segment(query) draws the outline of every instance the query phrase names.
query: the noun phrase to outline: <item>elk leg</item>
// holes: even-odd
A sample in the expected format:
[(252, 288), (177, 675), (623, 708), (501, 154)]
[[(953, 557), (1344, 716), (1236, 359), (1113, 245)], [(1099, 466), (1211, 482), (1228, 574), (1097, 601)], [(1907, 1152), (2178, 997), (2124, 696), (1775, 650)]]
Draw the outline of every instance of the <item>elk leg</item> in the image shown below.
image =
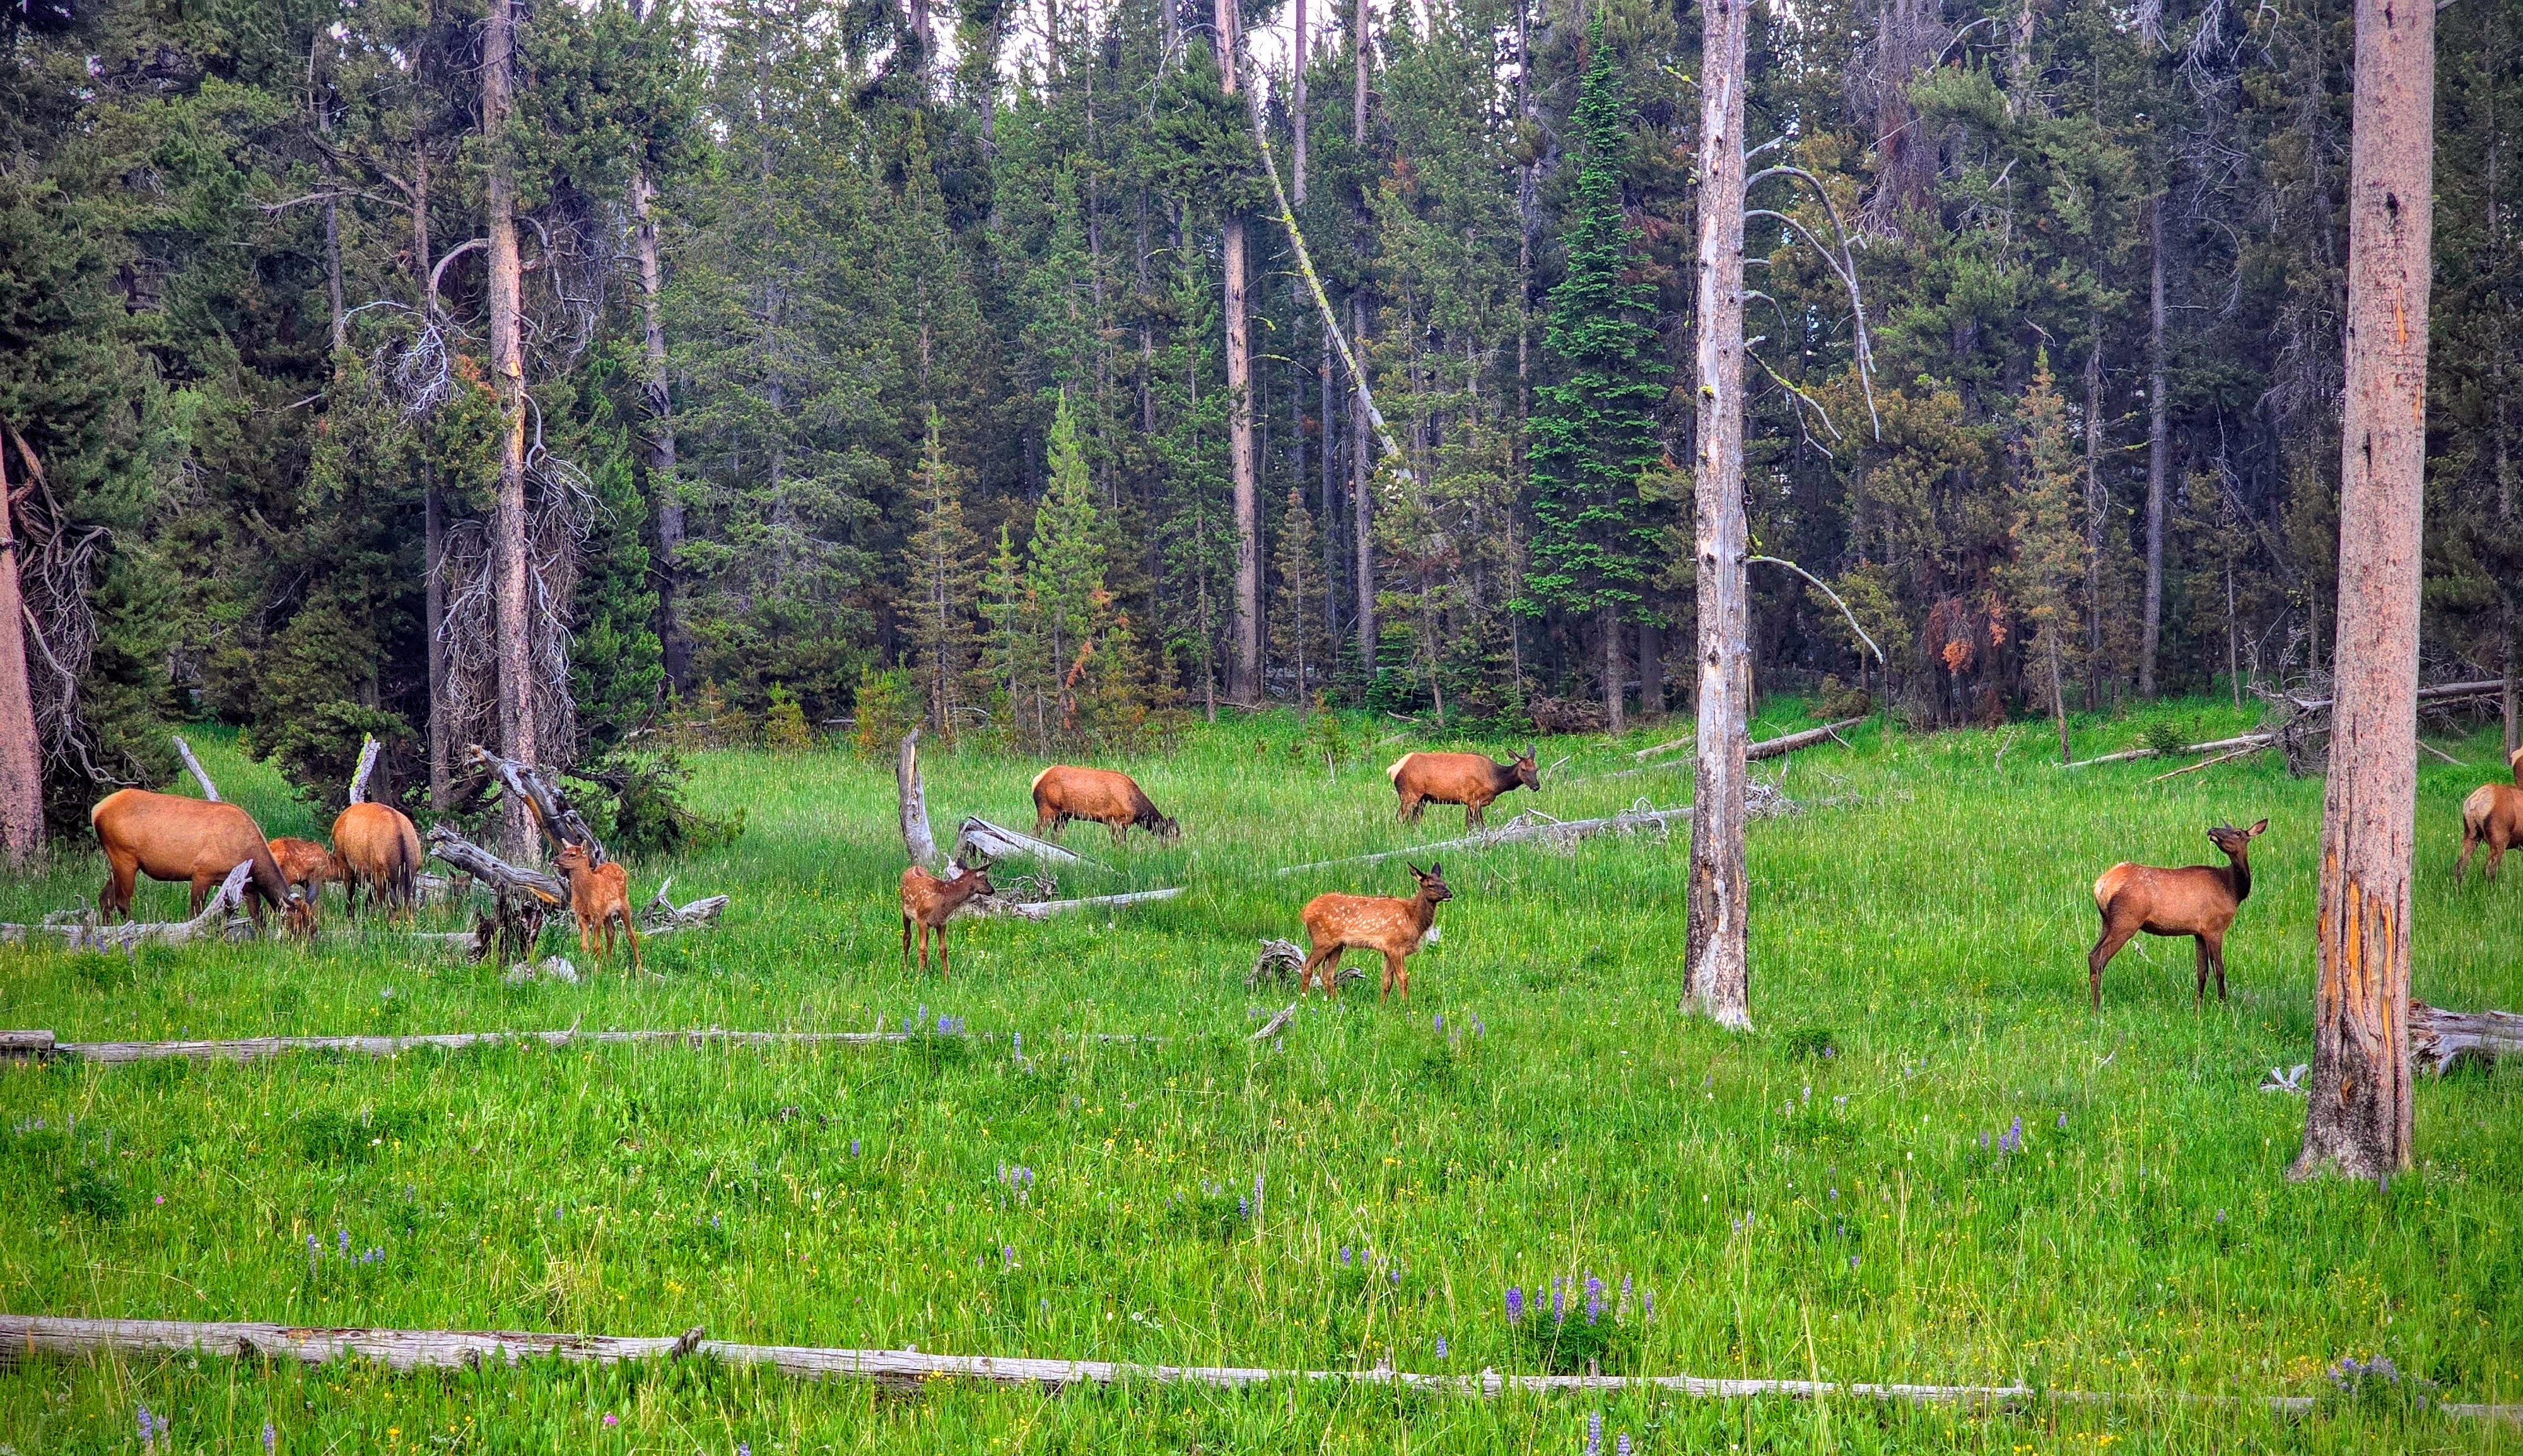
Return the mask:
[(2221, 1003), (2227, 1000), (2227, 987), (2222, 938), (2221, 934), (2211, 948), (2211, 961)]
[(1399, 817), (1404, 822), (1415, 824), (1419, 820), (1424, 801), (1421, 797), (1413, 794), (1404, 794), (1401, 802)]
[(2485, 878), (2493, 885), (2496, 881), (2503, 854), (2508, 846), (2505, 841), (2505, 836), (2492, 828), (2488, 837), (2488, 854), (2484, 868)]
[(1466, 830), (1475, 830), (1485, 827), (1485, 806), (1468, 803), (1465, 806)]
[(128, 916), (134, 893), (137, 869), (137, 856), (109, 852), (109, 878), (99, 897), (99, 911), (102, 917), (112, 919)]
[(1297, 987), (1301, 998), (1309, 983), (1318, 981), (1327, 996), (1334, 994), (1341, 945), (1335, 943), (1329, 947), (1317, 948), (1310, 953), (1301, 968)]
[(2204, 1009), (2204, 992), (2210, 973), (2212, 954), (2209, 938), (2204, 935), (2194, 936), (2196, 978), (2194, 997), (2195, 1008)]
[(950, 972), (947, 944), (948, 934), (948, 926), (942, 922), (936, 929), (936, 938), (941, 980), (946, 979)]
[(1125, 822), (1108, 825), (1115, 845), (1118, 849), (1124, 844), (1129, 823)]
[(2466, 827), (2462, 838), (2460, 851), (2456, 863), (2456, 885), (2463, 883), (2474, 853), (2478, 845), (2478, 837)]
[(1385, 965), (1379, 997), (1380, 1006), (1393, 990), (1398, 980), (1403, 988), (1404, 1001), (1407, 999), (1405, 966), (1404, 959), (1401, 955), (1391, 951), (1384, 951)]
[(2136, 926), (2117, 927), (2106, 919), (2103, 935), (2089, 954), (2089, 992), (2092, 1010), (2099, 1010), (2099, 989), (2104, 969), (2118, 953), (2136, 932)]
[(622, 917), (623, 931), (628, 941), (634, 970), (637, 974), (642, 970), (639, 935), (627, 913)]

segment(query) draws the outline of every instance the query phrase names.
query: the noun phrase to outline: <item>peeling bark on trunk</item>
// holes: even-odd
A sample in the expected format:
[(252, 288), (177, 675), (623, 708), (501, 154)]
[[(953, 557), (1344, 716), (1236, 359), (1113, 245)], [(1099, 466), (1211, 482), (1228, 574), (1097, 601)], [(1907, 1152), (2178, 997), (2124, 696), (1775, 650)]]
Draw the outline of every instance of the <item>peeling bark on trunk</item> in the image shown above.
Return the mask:
[[(521, 317), (521, 264), (515, 217), (515, 185), (503, 139), (512, 104), (515, 0), (491, 0), (484, 32), (481, 116), (483, 136), (490, 142), (485, 225), (489, 254), (491, 369), (501, 414), (499, 474), (492, 537), (498, 661), (498, 698), (502, 756), (527, 765), (539, 761), (531, 678), (530, 569), (524, 473), (525, 422)], [(511, 796), (504, 819), (503, 848), (510, 859), (529, 864), (537, 851), (537, 834), (525, 803)]]
[(1621, 646), (1622, 625), (1615, 609), (1607, 604), (1601, 610), (1603, 657), (1605, 724), (1608, 732), (1616, 735), (1626, 730), (1625, 706), (1625, 665)]
[[(1360, 283), (1350, 298), (1350, 338), (1359, 374), (1351, 393), (1351, 472), (1356, 591), (1356, 636), (1362, 672), (1371, 681), (1377, 670), (1377, 637), (1371, 494), (1372, 440), (1364, 371), (1365, 312)], [(1368, 0), (1357, 0), (1352, 29), (1354, 58), (1353, 143), (1357, 156), (1365, 156), (1369, 95)], [(1365, 254), (1365, 224), (1362, 210), (1357, 219), (1359, 255)]]
[[(1261, 641), (1261, 534), (1248, 309), (1248, 226), (1241, 216), (1229, 216), (1221, 222), (1231, 482), (1236, 540), (1236, 555), (1230, 618), (1229, 698), (1241, 705), (1259, 705), (1262, 695)], [(1230, 98), (1239, 94), (1239, 40), (1235, 0), (1216, 0), (1214, 15), (1222, 91)]]
[(2090, 712), (2101, 708), (2103, 662), (2102, 594), (2104, 563), (2103, 545), (2108, 504), (2100, 469), (2102, 446), (2101, 399), (2102, 323), (2098, 313), (2093, 319), (2094, 337), (2085, 371), (2085, 455), (2086, 563), (2085, 601), (2087, 635), (2086, 710)]
[(1695, 779), (1688, 895), (1687, 974), (1697, 1008), (1726, 1026), (1749, 1026), (1744, 843), (1748, 667), (1747, 531), (1742, 487), (1743, 74), (1749, 17), (1747, 0), (1703, 0), (1702, 116), (1698, 204), (1695, 518), (1697, 556), (1698, 675)]
[(2329, 1172), (2380, 1181), (2411, 1166), (2412, 1093), (2408, 1020), (2425, 385), (2432, 221), (2434, 5), (2359, 0), (2356, 6), (2343, 460), (2333, 729), (2326, 792), (2317, 909), (2319, 978), (2305, 1141), (2292, 1177)]
[(2164, 198), (2161, 194), (2150, 202), (2151, 269), (2148, 489), (2146, 506), (2145, 580), (2138, 691), (2151, 700), (2158, 692), (2157, 672), (2162, 610), (2163, 567), (2168, 465), (2168, 402), (2166, 399)]
[(24, 634), (25, 609), (22, 592), (19, 551), (13, 523), (14, 511), (5, 456), (0, 456), (0, 861), (15, 869), (24, 869), (41, 850), (44, 834), (41, 747), (34, 719)]
[(678, 455), (669, 386), (668, 357), (661, 312), (662, 272), (653, 204), (657, 192), (643, 168), (634, 173), (631, 189), (637, 222), (635, 234), (643, 334), (646, 462), (656, 520), (657, 553), (655, 564), (659, 632), (663, 664), (668, 682), (679, 692), (690, 685), (690, 647), (679, 617), (679, 575), (677, 555), (685, 534), (685, 507), (674, 481)]

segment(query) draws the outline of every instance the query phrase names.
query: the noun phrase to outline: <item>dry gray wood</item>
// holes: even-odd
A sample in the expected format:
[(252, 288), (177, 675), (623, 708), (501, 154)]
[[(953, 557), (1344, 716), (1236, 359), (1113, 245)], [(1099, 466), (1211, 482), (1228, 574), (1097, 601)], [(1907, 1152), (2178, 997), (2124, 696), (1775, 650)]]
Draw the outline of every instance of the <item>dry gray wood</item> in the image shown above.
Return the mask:
[[(1505, 1375), (1490, 1369), (1471, 1376), (1440, 1376), (1392, 1370), (1309, 1371), (1253, 1367), (1138, 1365), (1116, 1362), (748, 1344), (707, 1339), (689, 1330), (681, 1337), (620, 1337), (516, 1332), (449, 1332), (294, 1326), (265, 1323), (96, 1319), (0, 1314), (0, 1358), (77, 1358), (99, 1353), (229, 1355), (320, 1365), (354, 1355), (397, 1371), (465, 1368), (547, 1357), (601, 1364), (691, 1356), (736, 1365), (761, 1365), (799, 1379), (852, 1378), (908, 1386), (942, 1378), (1047, 1389), (1139, 1382), (1237, 1389), (1276, 1382), (1342, 1382), (1390, 1385), (1438, 1393), (1494, 1398), (1505, 1392), (1612, 1392), (1647, 1389), (1699, 1398), (1851, 1397), (1925, 1404), (2032, 1405), (2044, 1402), (2262, 1406), (2284, 1414), (2309, 1411), (2312, 1398), (2122, 1394), (2000, 1386), (1961, 1386), (1666, 1376)], [(2451, 1417), (2523, 1424), (2523, 1405), (2447, 1403), (2434, 1407)]]
[[(451, 1051), (476, 1046), (538, 1043), (547, 1047), (674, 1044), (687, 1046), (872, 1045), (910, 1041), (924, 1034), (900, 1031), (839, 1032), (733, 1031), (724, 1029), (586, 1031), (573, 1028), (547, 1031), (497, 1031), (391, 1036), (269, 1037), (223, 1040), (102, 1042), (49, 1042), (49, 1053), (37, 1048), (34, 1039), (51, 1037), (49, 1032), (12, 1032), (0, 1036), (25, 1039), (25, 1049), (9, 1055), (64, 1056), (110, 1065), (171, 1058), (246, 1062), (305, 1052), (336, 1053), (384, 1058), (426, 1048)], [(0, 1054), (8, 1054), (11, 1043), (0, 1039)]]
[(180, 735), (172, 735), (172, 741), (183, 763), (202, 789), (205, 797), (210, 802), (222, 802), (214, 783), (200, 763), (186, 740)]
[(1641, 761), (1669, 752), (1693, 746), (1696, 738), (1692, 735), (1687, 735), (1634, 752), (1631, 756), (1636, 760)]
[(555, 851), (568, 844), (584, 845), (597, 864), (609, 858), (583, 816), (571, 806), (557, 785), (539, 769), (493, 753), (477, 744), (468, 747), (469, 760), (490, 770), (500, 779), (511, 798), (531, 807), (536, 824)]
[(921, 730), (915, 727), (899, 744), (896, 768), (899, 824), (906, 851), (912, 863), (933, 871), (940, 868), (938, 851), (930, 828), (922, 776), (918, 768), (916, 744)]
[(143, 944), (181, 945), (214, 932), (225, 935), (228, 916), (243, 906), (243, 887), (253, 869), (251, 861), (233, 868), (197, 916), (181, 922), (134, 922), (107, 926), (81, 919), (36, 925), (0, 923), (0, 943), (34, 944), (48, 937), (59, 937), (64, 950), (126, 951)]
[(1839, 729), (1852, 728), (1867, 721), (1863, 716), (1841, 720), (1813, 728), (1748, 744), (1745, 751), (1746, 761), (1758, 761), (1781, 756), (1836, 737)]
[(956, 859), (969, 864), (976, 853), (988, 860), (1016, 857), (1030, 857), (1060, 863), (1083, 864), (1099, 869), (1108, 868), (1061, 846), (991, 822), (976, 817), (966, 817), (959, 827), (954, 850)]
[(2172, 777), (2198, 772), (2210, 767), (2263, 751), (2274, 743), (2258, 743), (2231, 750), (2198, 762), (2154, 776), (2149, 782), (2160, 782)]
[(1283, 1030), (1293, 1019), (1299, 1008), (1299, 1002), (1293, 1002), (1272, 1015), (1260, 1029), (1248, 1036), (1248, 1042), (1260, 1042), (1268, 1040)]
[(2075, 768), (2157, 757), (2207, 754), (2235, 749), (2258, 749), (2274, 745), (2279, 740), (2275, 733), (2254, 732), (2228, 738), (2186, 745), (2167, 752), (2149, 748), (2140, 748), (2091, 757), (2062, 767)]
[(1327, 861), (1282, 867), (1273, 872), (1282, 875), (1348, 865), (1372, 864), (1395, 858), (1436, 855), (1455, 851), (1479, 851), (1503, 844), (1545, 839), (1563, 845), (1605, 832), (1632, 832), (1641, 828), (1666, 828), (1690, 820), (1693, 810), (1688, 808), (1636, 810), (1608, 817), (1577, 821), (1555, 821), (1530, 810), (1503, 825), (1452, 839)]
[(48, 1030), (31, 1029), (27, 1030), (0, 1030), (0, 1057), (21, 1058), (32, 1057), (39, 1059), (53, 1055), (57, 1045), (54, 1033)]
[(348, 803), (355, 804), (365, 802), (365, 785), (378, 758), (382, 744), (373, 734), (363, 734), (363, 742), (356, 771), (348, 788)]
[(976, 898), (967, 902), (950, 917), (988, 916), (1016, 916), (1033, 919), (1042, 919), (1054, 915), (1100, 908), (1115, 908), (1168, 899), (1181, 895), (1184, 887), (1166, 887), (1157, 889), (1066, 900), (1030, 903), (1019, 903)]
[(566, 908), (568, 900), (567, 884), (557, 875), (513, 866), (458, 834), (445, 824), (435, 824), (425, 834), (429, 853), (500, 892), (529, 896), (548, 907)]
[(2465, 1013), (2441, 1010), (2413, 1000), (2410, 1005), (2409, 1038), (2412, 1060), (2416, 1067), (2441, 1075), (2465, 1057), (2492, 1063), (2499, 1056), (2523, 1056), (2523, 1015), (2498, 1010)]

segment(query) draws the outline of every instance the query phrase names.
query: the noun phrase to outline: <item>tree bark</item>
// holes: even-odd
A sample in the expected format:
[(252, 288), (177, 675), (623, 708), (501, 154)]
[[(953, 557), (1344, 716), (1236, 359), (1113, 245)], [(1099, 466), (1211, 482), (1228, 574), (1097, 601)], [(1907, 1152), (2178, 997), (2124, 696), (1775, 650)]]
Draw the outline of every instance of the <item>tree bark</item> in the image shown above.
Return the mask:
[[(443, 631), (446, 618), (446, 598), (443, 572), (447, 524), (445, 501), (440, 491), (434, 461), (423, 458), (425, 652), (429, 716), (427, 734), (430, 808), (443, 815), (452, 809), (452, 734), (446, 708), (446, 657)], [(437, 322), (429, 220), (428, 152), (425, 137), (414, 140), (410, 215), (412, 263), (419, 287), (423, 327)]]
[(1308, 85), (1307, 72), (1309, 36), (1308, 0), (1294, 0), (1293, 29), (1293, 68), (1291, 104), (1292, 143), (1292, 196), (1294, 205), (1302, 209), (1307, 199), (1309, 137)]
[(1661, 629), (1651, 621), (1639, 624), (1639, 649), (1638, 662), (1641, 684), (1641, 708), (1642, 716), (1659, 717), (1665, 713)]
[(2334, 648), (2336, 684), (2317, 901), (2319, 974), (2305, 1141), (2292, 1177), (2333, 1170), (2345, 1176), (2380, 1180), (2410, 1167), (2412, 1104), (2408, 1023), (2426, 360), (2431, 254), (2434, 67), (2434, 5), (2359, 0), (2356, 6), (2339, 584)]
[(42, 756), (34, 718), (24, 636), (25, 610), (22, 593), (19, 550), (13, 523), (14, 510), (5, 453), (0, 453), (0, 860), (13, 869), (24, 869), (41, 850), (44, 837)]
[[(1221, 222), (1232, 498), (1236, 536), (1236, 558), (1230, 618), (1229, 698), (1241, 705), (1257, 705), (1262, 701), (1261, 536), (1247, 293), (1247, 226), (1244, 217), (1231, 215)], [(1236, 0), (1215, 0), (1214, 19), (1222, 92), (1231, 98), (1239, 94), (1239, 40)]]
[(637, 222), (635, 239), (641, 287), (645, 375), (643, 390), (647, 416), (645, 442), (658, 545), (654, 574), (658, 595), (658, 622), (663, 667), (670, 685), (679, 692), (690, 685), (690, 645), (680, 621), (678, 553), (685, 534), (685, 507), (676, 484), (677, 439), (671, 411), (667, 351), (661, 309), (662, 271), (653, 204), (657, 192), (643, 167), (634, 173), (631, 189)]
[(2168, 401), (2166, 398), (2164, 198), (2161, 194), (2150, 202), (2151, 282), (2149, 359), (2149, 401), (2150, 407), (2145, 579), (2139, 680), (2139, 694), (2152, 700), (2158, 693), (2157, 671), (2162, 606), (2163, 566), (2168, 460)]
[[(1376, 675), (1378, 650), (1371, 495), (1372, 460), (1371, 423), (1364, 378), (1365, 313), (1361, 282), (1353, 290), (1350, 300), (1350, 337), (1360, 377), (1354, 381), (1351, 402), (1352, 446), (1351, 472), (1357, 607), (1355, 627), (1362, 673), (1370, 682)], [(1357, 0), (1352, 28), (1354, 59), (1353, 145), (1361, 160), (1366, 148), (1370, 60), (1368, 0)], [(1357, 224), (1357, 248), (1362, 260), (1366, 250), (1362, 198)]]
[[(530, 569), (523, 462), (525, 422), (521, 322), (521, 264), (515, 218), (515, 184), (503, 137), (512, 105), (515, 0), (490, 0), (484, 33), (481, 118), (490, 153), (486, 193), (485, 234), (488, 239), (492, 372), (501, 413), (499, 476), (492, 537), (501, 756), (530, 766), (539, 760), (531, 677)], [(531, 865), (538, 839), (526, 805), (511, 795), (506, 806), (503, 842), (508, 858)]]
[(1626, 730), (1625, 704), (1625, 664), (1621, 647), (1622, 626), (1616, 609), (1607, 603), (1601, 609), (1603, 651), (1605, 724), (1607, 731), (1616, 735)]
[(1742, 489), (1743, 80), (1749, 0), (1703, 0), (1702, 97), (1697, 269), (1697, 393), (1695, 506), (1699, 675), (1687, 945), (1689, 986), (1699, 1010), (1729, 1027), (1749, 1026), (1744, 839), (1748, 668), (1747, 528)]
[(2085, 602), (2087, 625), (2086, 709), (2090, 712), (2101, 708), (2103, 668), (2102, 591), (2104, 565), (2104, 533), (2109, 506), (2100, 470), (2102, 444), (2101, 401), (2102, 322), (2098, 311), (2093, 318), (2094, 337), (2085, 371), (2085, 458), (2086, 560)]

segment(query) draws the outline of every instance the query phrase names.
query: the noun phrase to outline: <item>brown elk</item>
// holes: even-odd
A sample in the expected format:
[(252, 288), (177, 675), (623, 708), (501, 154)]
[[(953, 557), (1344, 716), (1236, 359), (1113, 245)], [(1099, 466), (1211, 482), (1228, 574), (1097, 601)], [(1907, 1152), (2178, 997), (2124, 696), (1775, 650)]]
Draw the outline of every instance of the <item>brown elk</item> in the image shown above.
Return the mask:
[(567, 879), (573, 915), (577, 922), (583, 954), (595, 956), (595, 935), (601, 929), (604, 956), (609, 957), (614, 947), (614, 922), (618, 920), (629, 943), (633, 971), (641, 970), (640, 939), (630, 907), (627, 869), (615, 862), (596, 864), (586, 845), (569, 842), (555, 856), (554, 864)]
[(1484, 826), (1486, 807), (1503, 794), (1520, 786), (1539, 792), (1539, 775), (1535, 762), (1536, 746), (1532, 746), (1502, 764), (1478, 753), (1407, 753), (1385, 771), (1400, 795), (1400, 819), (1415, 823), (1427, 802), (1463, 805), (1467, 829)]
[(137, 873), (162, 881), (191, 883), (191, 912), (198, 915), (213, 889), (240, 863), (253, 862), (244, 892), (245, 906), (259, 926), (265, 906), (282, 911), (291, 932), (310, 936), (317, 926), (312, 902), (290, 887), (254, 818), (238, 806), (126, 787), (109, 796), (93, 807), (90, 818), (109, 863), (110, 876), (99, 897), (99, 911), (110, 919), (130, 914)]
[(416, 881), (423, 860), (421, 841), (410, 819), (389, 804), (363, 802), (348, 806), (334, 822), (332, 831), (346, 891), (346, 906), (356, 901), (361, 888), (367, 890), (371, 904), (408, 916), (417, 904)]
[(919, 865), (907, 867), (900, 879), (903, 957), (907, 970), (912, 963), (914, 931), (918, 930), (918, 967), (926, 971), (930, 932), (934, 931), (941, 978), (948, 974), (947, 922), (953, 914), (971, 900), (994, 894), (987, 862), (977, 860), (969, 868), (960, 862), (950, 863), (948, 877), (940, 879)]
[(2197, 974), (2195, 1001), (2203, 1007), (2206, 983), (2213, 968), (2221, 1002), (2227, 998), (2223, 946), (2227, 930), (2253, 884), (2248, 856), (2250, 841), (2267, 829), (2265, 818), (2245, 830), (2222, 824), (2208, 831), (2212, 841), (2229, 858), (2226, 867), (2153, 868), (2122, 862), (2106, 870), (2094, 884), (2094, 898), (2102, 919), (2103, 934), (2089, 955), (2089, 992), (2094, 1010), (2099, 1010), (2099, 990), (2104, 968), (2129, 939), (2141, 931), (2158, 936), (2190, 936), (2195, 938)]
[(1299, 973), (1298, 988), (1302, 996), (1309, 980), (1318, 980), (1327, 995), (1332, 992), (1342, 951), (1354, 948), (1381, 952), (1385, 963), (1379, 1002), (1399, 986), (1403, 1000), (1408, 997), (1408, 972), (1405, 958), (1436, 937), (1434, 918), (1436, 906), (1453, 897), (1443, 877), (1441, 864), (1433, 862), (1428, 870), (1407, 866), (1417, 885), (1417, 895), (1409, 899), (1326, 893), (1309, 901), (1301, 914), (1310, 942), (1310, 952)]
[(1130, 775), (1114, 771), (1059, 765), (1044, 770), (1031, 783), (1031, 795), (1037, 811), (1035, 836), (1054, 840), (1065, 823), (1073, 820), (1101, 822), (1109, 828), (1117, 845), (1121, 843), (1132, 826), (1145, 829), (1163, 842), (1180, 838), (1176, 820), (1164, 816)]
[(2488, 783), (2475, 788), (2462, 804), (2463, 837), (2456, 869), (2456, 884), (2462, 883), (2476, 848), (2484, 841), (2489, 849), (2483, 871), (2489, 881), (2494, 882), (2504, 851), (2523, 840), (2523, 747), (2508, 757), (2514, 782), (2509, 784)]
[(323, 885), (329, 882), (345, 883), (347, 892), (347, 879), (343, 864), (335, 853), (312, 841), (285, 836), (268, 840), (268, 848), (284, 881), (294, 889), (300, 890), (310, 903), (319, 901)]

